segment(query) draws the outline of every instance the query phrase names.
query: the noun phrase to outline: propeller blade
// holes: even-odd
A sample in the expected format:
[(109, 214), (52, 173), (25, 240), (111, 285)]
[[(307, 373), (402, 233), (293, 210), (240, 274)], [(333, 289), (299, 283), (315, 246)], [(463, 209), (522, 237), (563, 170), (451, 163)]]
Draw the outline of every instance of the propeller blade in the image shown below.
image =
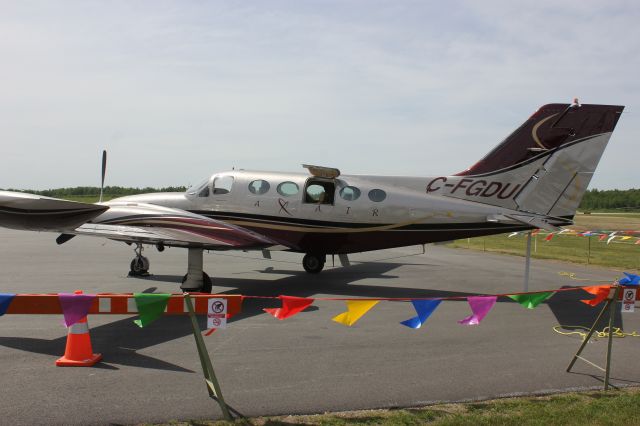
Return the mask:
[(100, 197), (99, 202), (103, 202), (103, 197), (104, 183), (106, 171), (107, 154), (107, 150), (103, 150), (102, 159), (102, 163), (101, 182)]

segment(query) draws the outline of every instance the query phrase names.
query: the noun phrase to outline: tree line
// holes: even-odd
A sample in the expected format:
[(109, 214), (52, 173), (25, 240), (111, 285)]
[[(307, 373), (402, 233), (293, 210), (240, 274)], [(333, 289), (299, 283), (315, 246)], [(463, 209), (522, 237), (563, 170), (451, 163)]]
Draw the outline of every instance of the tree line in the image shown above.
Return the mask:
[(603, 190), (593, 189), (586, 192), (580, 205), (580, 210), (586, 211), (597, 210), (617, 210), (640, 211), (640, 189), (616, 190)]
[[(62, 188), (42, 190), (23, 190), (7, 189), (11, 191), (24, 192), (50, 197), (63, 198), (69, 196), (99, 196), (100, 192), (100, 188), (91, 186), (81, 186), (77, 187)], [(158, 188), (147, 187), (143, 188), (112, 186), (104, 186), (104, 195), (109, 196), (122, 196), (158, 192), (184, 192), (187, 188), (183, 186), (174, 186)]]

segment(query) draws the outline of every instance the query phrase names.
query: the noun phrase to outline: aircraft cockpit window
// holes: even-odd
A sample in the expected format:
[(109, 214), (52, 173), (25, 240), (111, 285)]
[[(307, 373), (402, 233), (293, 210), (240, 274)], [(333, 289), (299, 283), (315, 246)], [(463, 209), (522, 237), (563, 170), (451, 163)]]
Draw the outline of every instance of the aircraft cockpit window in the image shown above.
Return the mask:
[(333, 204), (334, 200), (335, 186), (333, 182), (323, 181), (312, 181), (308, 181), (305, 191), (305, 203), (328, 204)]
[(368, 196), (371, 201), (377, 202), (381, 202), (385, 200), (387, 195), (386, 192), (380, 189), (371, 189), (373, 190), (369, 191)]
[(202, 188), (198, 194), (198, 197), (208, 197), (210, 194), (209, 186), (208, 185), (203, 188)]
[(227, 194), (231, 192), (232, 185), (234, 180), (233, 176), (219, 176), (214, 179), (214, 187), (213, 191), (214, 195), (218, 195)]
[(194, 196), (204, 189), (206, 187), (208, 187), (209, 183), (209, 179), (206, 179), (196, 185), (194, 185), (187, 189), (187, 194), (193, 196)]
[(277, 188), (277, 192), (281, 195), (286, 196), (291, 196), (295, 195), (299, 192), (299, 188), (297, 184), (293, 182), (287, 181), (286, 182), (280, 183)]
[(347, 187), (343, 187), (340, 191), (339, 194), (341, 198), (347, 201), (354, 201), (360, 197), (361, 193), (361, 192), (357, 187), (349, 186), (345, 186)]
[(249, 191), (253, 194), (259, 195), (264, 194), (268, 192), (270, 188), (270, 184), (265, 180), (255, 180), (251, 182), (250, 182), (248, 187)]

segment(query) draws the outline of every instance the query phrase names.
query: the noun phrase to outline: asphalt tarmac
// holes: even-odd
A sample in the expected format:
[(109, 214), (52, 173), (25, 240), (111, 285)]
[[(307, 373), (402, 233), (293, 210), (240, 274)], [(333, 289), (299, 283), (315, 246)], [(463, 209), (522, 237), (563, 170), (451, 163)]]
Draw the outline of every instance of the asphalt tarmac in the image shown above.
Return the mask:
[[(376, 408), (417, 406), (439, 401), (456, 401), (602, 387), (602, 373), (579, 361), (572, 374), (564, 371), (580, 343), (579, 337), (559, 335), (551, 328), (557, 324), (590, 326), (599, 310), (578, 302), (587, 294), (579, 291), (558, 294), (532, 311), (502, 298), (479, 326), (461, 326), (456, 322), (471, 313), (466, 301), (444, 301), (421, 329), (413, 330), (398, 323), (416, 315), (408, 302), (381, 302), (350, 329), (330, 320), (346, 309), (343, 302), (319, 301), (299, 315), (280, 322), (261, 310), (265, 307), (277, 307), (279, 302), (266, 299), (246, 299), (242, 312), (227, 327), (205, 338), (227, 403), (246, 416), (307, 413)], [(94, 350), (103, 354), (104, 361), (93, 368), (59, 368), (53, 364), (64, 352), (67, 332), (59, 315), (6, 315), (0, 318), (0, 424), (126, 424), (221, 417), (220, 408), (207, 395), (188, 317), (165, 317), (142, 330), (131, 322), (135, 317), (92, 315), (89, 319)], [(268, 261), (255, 252), (205, 253), (205, 270), (214, 278), (214, 293), (276, 296), (281, 294), (305, 297), (435, 297), (522, 292), (525, 259), (428, 245), (424, 255), (420, 246), (352, 255), (350, 267), (330, 267), (315, 277), (303, 272), (300, 254), (278, 252)], [(186, 250), (168, 248), (163, 254), (147, 248), (153, 276), (143, 279), (126, 277), (133, 251), (124, 244), (80, 236), (59, 247), (55, 243), (55, 234), (0, 230), (0, 292), (30, 293), (69, 292), (80, 288), (86, 292), (178, 292), (180, 279), (186, 270)], [(621, 271), (549, 261), (532, 260), (530, 291), (610, 282), (622, 275)], [(612, 383), (623, 386), (640, 384), (640, 369), (637, 362), (640, 339), (631, 337), (613, 341)], [(640, 330), (640, 313), (616, 313), (616, 325), (628, 332)], [(606, 351), (606, 339), (589, 344), (583, 355), (603, 365)], [(575, 273), (573, 279), (560, 272)]]

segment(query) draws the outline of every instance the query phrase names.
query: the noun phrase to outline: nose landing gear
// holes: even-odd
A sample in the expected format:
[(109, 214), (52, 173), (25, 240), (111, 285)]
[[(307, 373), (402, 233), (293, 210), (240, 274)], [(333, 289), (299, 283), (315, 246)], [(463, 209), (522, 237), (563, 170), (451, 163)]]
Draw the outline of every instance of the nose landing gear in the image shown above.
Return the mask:
[(136, 247), (133, 251), (136, 253), (136, 257), (131, 261), (130, 266), (129, 276), (148, 276), (149, 274), (148, 270), (150, 265), (148, 258), (142, 255), (143, 247), (141, 243), (136, 243)]

